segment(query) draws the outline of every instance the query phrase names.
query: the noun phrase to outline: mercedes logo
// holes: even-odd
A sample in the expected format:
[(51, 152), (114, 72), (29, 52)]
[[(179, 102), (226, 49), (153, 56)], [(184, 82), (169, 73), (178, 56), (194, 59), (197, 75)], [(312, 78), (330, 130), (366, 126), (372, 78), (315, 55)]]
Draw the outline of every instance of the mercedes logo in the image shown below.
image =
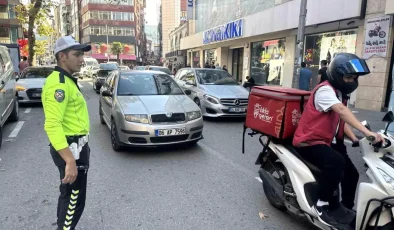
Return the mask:
[(235, 100), (234, 101), (234, 105), (240, 106), (238, 105), (240, 105), (240, 101), (237, 99)]
[(168, 112), (167, 114), (166, 112), (166, 116), (169, 118), (172, 117), (172, 112)]

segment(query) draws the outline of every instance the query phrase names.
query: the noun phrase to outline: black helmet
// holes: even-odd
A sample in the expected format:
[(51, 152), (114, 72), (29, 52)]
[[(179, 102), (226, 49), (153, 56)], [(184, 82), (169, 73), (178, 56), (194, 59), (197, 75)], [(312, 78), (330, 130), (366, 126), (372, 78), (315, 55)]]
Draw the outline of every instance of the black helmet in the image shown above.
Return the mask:
[(354, 82), (348, 83), (344, 81), (343, 77), (347, 75), (357, 76), (365, 75), (371, 73), (364, 59), (361, 59), (357, 56), (353, 54), (349, 53), (338, 53), (331, 62), (327, 70), (327, 75), (329, 83), (336, 89), (340, 91), (344, 94), (349, 94), (353, 92), (358, 86), (358, 78), (356, 78)]

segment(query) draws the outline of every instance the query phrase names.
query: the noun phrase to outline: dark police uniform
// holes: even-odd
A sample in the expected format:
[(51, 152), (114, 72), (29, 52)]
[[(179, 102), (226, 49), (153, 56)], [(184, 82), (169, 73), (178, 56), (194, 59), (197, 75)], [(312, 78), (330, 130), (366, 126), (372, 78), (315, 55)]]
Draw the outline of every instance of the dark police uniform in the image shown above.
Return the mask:
[(88, 145), (89, 123), (89, 116), (86, 102), (77, 84), (77, 79), (72, 76), (60, 67), (56, 66), (54, 71), (47, 77), (42, 93), (42, 101), (45, 118), (45, 123), (44, 128), (48, 136), (50, 143), (50, 150), (54, 163), (58, 167), (60, 174), (60, 180), (64, 179), (66, 163), (57, 151), (70, 146), (74, 142), (80, 149), (80, 155), (76, 163), (78, 170), (78, 175), (75, 182), (71, 184), (61, 184), (57, 210), (57, 221), (58, 229), (65, 230), (74, 229), (78, 222), (84, 210), (86, 196), (87, 172), (89, 167), (90, 149)]

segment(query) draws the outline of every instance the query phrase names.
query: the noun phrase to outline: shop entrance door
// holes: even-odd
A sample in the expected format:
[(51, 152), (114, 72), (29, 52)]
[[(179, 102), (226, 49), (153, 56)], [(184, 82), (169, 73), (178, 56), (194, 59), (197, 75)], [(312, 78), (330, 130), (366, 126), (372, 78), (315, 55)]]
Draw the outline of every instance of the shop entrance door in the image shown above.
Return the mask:
[(243, 67), (243, 55), (244, 49), (242, 48), (232, 49), (232, 76), (238, 81), (242, 81)]

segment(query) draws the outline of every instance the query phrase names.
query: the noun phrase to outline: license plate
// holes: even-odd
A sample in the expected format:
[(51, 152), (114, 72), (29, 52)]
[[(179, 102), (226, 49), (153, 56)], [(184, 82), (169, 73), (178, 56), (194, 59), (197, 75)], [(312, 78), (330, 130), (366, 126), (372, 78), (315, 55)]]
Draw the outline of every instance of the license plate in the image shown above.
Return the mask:
[(234, 107), (233, 107), (229, 109), (229, 112), (236, 112), (234, 113), (245, 112), (246, 110), (246, 108)]
[(155, 135), (158, 136), (167, 136), (180, 135), (185, 134), (186, 130), (185, 128), (176, 128), (172, 129), (165, 129), (155, 130)]
[(33, 93), (32, 96), (35, 97), (41, 97), (41, 93)]

